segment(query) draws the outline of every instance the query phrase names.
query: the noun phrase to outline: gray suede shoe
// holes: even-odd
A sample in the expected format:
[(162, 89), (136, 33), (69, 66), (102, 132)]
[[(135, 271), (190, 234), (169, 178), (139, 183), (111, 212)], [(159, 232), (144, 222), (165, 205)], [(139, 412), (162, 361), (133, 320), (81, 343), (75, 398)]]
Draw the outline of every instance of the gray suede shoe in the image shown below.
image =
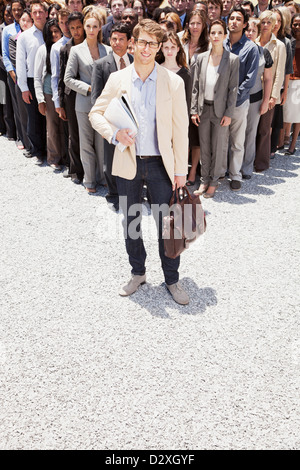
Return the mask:
[(138, 287), (146, 282), (146, 276), (145, 274), (143, 275), (132, 275), (132, 277), (130, 281), (124, 286), (120, 289), (119, 294), (119, 295), (124, 296), (128, 296), (134, 293), (138, 288)]
[(167, 285), (167, 287), (173, 298), (177, 303), (183, 305), (187, 305), (189, 302), (189, 297), (179, 282), (176, 283), (171, 285)]

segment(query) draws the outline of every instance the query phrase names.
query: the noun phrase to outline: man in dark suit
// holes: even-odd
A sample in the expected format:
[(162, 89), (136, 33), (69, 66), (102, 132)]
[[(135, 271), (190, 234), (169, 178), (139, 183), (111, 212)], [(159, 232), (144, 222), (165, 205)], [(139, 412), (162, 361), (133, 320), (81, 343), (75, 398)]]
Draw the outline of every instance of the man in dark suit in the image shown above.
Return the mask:
[(78, 129), (78, 125), (75, 110), (75, 106), (76, 92), (65, 86), (64, 80), (64, 76), (71, 48), (75, 45), (80, 44), (84, 39), (83, 16), (81, 12), (75, 11), (69, 15), (68, 20), (69, 29), (72, 37), (60, 50), (60, 72), (58, 84), (58, 92), (61, 111), (63, 115), (67, 120), (68, 128), (68, 149), (70, 160), (70, 168), (69, 172), (71, 176), (71, 180), (76, 184), (80, 184), (83, 180), (84, 172), (81, 161), (80, 156)]
[(269, 0), (258, 0), (258, 2), (256, 6), (255, 4), (253, 15), (255, 17), (259, 17), (262, 12), (267, 10), (271, 10), (272, 8), (272, 0), (269, 3)]
[[(102, 58), (95, 61), (92, 76), (92, 82), (91, 101), (93, 106), (100, 95), (111, 73), (115, 72), (124, 68), (128, 65), (133, 62), (133, 57), (127, 53), (128, 44), (131, 38), (131, 34), (127, 25), (123, 23), (120, 23), (113, 25), (110, 37), (110, 44), (113, 52)], [(113, 157), (115, 146), (104, 140), (104, 174), (108, 189), (108, 193), (106, 196), (107, 202), (112, 203), (113, 207), (116, 211), (119, 209), (119, 203), (115, 177), (111, 175)]]
[(107, 23), (103, 26), (102, 27), (102, 40), (104, 44), (109, 45), (110, 45), (109, 41), (111, 30), (113, 26), (121, 21), (121, 18), (122, 12), (127, 4), (126, 0), (112, 0), (109, 2), (109, 6), (111, 10), (112, 15), (112, 21), (107, 21)]

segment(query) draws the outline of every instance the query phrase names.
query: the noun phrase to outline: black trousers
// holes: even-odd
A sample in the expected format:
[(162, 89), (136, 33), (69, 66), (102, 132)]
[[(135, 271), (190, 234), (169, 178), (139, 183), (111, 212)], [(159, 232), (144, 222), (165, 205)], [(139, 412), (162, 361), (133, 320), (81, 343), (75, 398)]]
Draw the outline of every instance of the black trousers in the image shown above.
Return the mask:
[(72, 176), (76, 177), (80, 180), (83, 180), (84, 172), (80, 157), (79, 136), (78, 126), (76, 114), (75, 110), (75, 106), (76, 92), (72, 91), (69, 95), (65, 95), (64, 100), (65, 110), (68, 121), (68, 150), (70, 162), (70, 167), (69, 172)]
[(12, 100), (10, 91), (8, 83), (7, 72), (2, 69), (0, 69), (0, 78), (5, 84), (5, 99), (6, 103), (3, 107), (3, 116), (5, 124), (6, 130), (6, 135), (8, 138), (12, 138), (16, 140), (17, 136), (16, 132), (16, 128), (13, 109)]
[(34, 78), (28, 78), (27, 81), (29, 90), (30, 90), (33, 99), (31, 100), (30, 104), (26, 104), (27, 113), (28, 117), (27, 124), (27, 133), (31, 146), (30, 151), (32, 155), (41, 158), (45, 157), (46, 153), (46, 121), (45, 117), (40, 113), (38, 109), (38, 105), (35, 93), (34, 86)]
[(23, 132), (21, 122), (20, 115), (18, 107), (18, 103), (16, 93), (16, 85), (12, 78), (11, 77), (9, 73), (8, 75), (8, 84), (11, 96), (13, 110), (15, 123), (16, 127), (16, 135), (18, 140), (19, 140), (24, 144)]

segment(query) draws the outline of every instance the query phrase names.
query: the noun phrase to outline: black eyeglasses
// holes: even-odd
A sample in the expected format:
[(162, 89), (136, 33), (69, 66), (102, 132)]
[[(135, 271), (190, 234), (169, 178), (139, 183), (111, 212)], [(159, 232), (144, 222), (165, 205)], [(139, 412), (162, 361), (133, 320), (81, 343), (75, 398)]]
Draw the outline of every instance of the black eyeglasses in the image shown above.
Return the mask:
[(126, 15), (121, 18), (123, 19), (129, 19), (133, 20), (136, 18), (134, 16)]
[(141, 39), (134, 38), (135, 41), (139, 47), (141, 47), (146, 48), (148, 44), (150, 48), (151, 49), (156, 49), (158, 48), (160, 43), (152, 41), (148, 41)]

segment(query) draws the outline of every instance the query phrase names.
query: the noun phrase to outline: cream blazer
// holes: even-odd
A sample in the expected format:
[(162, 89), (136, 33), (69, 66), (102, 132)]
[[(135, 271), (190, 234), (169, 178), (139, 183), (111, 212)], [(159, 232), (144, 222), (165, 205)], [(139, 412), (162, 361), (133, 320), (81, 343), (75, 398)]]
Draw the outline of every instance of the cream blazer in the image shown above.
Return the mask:
[[(273, 60), (272, 71), (272, 84), (271, 97), (276, 99), (276, 104), (280, 104), (281, 98), (280, 92), (284, 82), (285, 76), (286, 49), (285, 44), (276, 38), (274, 34), (272, 34), (271, 39), (264, 47), (269, 50)], [(257, 44), (260, 44), (260, 36), (256, 41)]]
[[(156, 112), (158, 145), (165, 168), (172, 183), (174, 182), (174, 174), (186, 175), (188, 168), (188, 124), (189, 122), (187, 110), (184, 83), (181, 77), (157, 64), (156, 101)], [(131, 98), (132, 74), (134, 64), (131, 65), (122, 70), (111, 74), (102, 93), (89, 113), (89, 119), (94, 129), (101, 134), (110, 144), (115, 130), (103, 116), (108, 105), (113, 97), (120, 97), (125, 91)], [(112, 170), (113, 175), (122, 177), (130, 180), (134, 178), (136, 174), (136, 156), (135, 145), (133, 144), (122, 152), (116, 147), (115, 149)]]

